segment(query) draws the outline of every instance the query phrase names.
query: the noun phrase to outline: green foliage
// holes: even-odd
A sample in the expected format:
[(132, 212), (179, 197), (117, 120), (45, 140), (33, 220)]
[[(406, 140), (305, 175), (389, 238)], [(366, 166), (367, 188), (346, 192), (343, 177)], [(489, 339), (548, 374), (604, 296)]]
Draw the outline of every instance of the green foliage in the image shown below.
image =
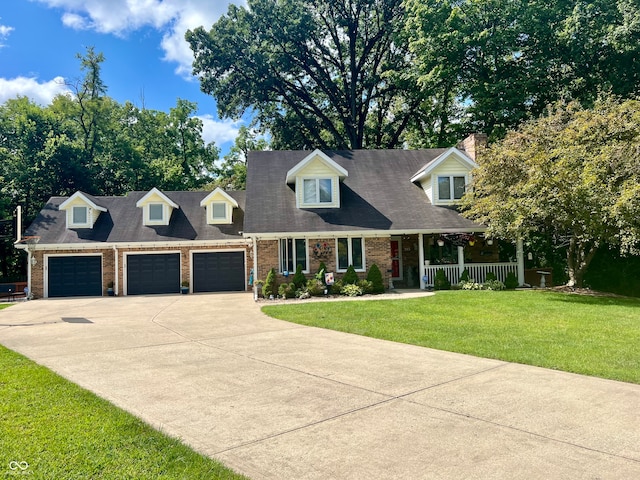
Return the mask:
[(359, 278), (353, 266), (351, 265), (350, 264), (342, 279), (343, 284), (356, 284), (359, 280)]
[(320, 296), (324, 295), (324, 291), (326, 287), (324, 283), (314, 278), (315, 279), (309, 279), (306, 283), (306, 291), (308, 291), (311, 296)]
[(481, 290), (483, 289), (483, 285), (475, 281), (475, 279), (468, 279), (460, 282), (459, 281), (458, 287), (462, 290)]
[(513, 272), (508, 272), (507, 276), (506, 276), (504, 284), (505, 284), (505, 288), (511, 290), (516, 288), (520, 285), (519, 284), (516, 274)]
[(340, 289), (340, 294), (351, 297), (360, 296), (364, 293), (361, 287), (357, 285), (353, 284), (346, 284)]
[(443, 269), (437, 269), (434, 279), (434, 290), (449, 290), (451, 287), (451, 282), (447, 278)]
[(379, 268), (376, 264), (372, 264), (367, 274), (366, 280), (371, 282), (371, 293), (379, 294), (380, 293), (384, 293), (385, 290), (383, 277), (381, 272)]
[(321, 261), (318, 268), (318, 271), (315, 276), (316, 279), (326, 284), (325, 277), (325, 273), (327, 273), (325, 262)]
[(271, 295), (275, 295), (276, 287), (276, 274), (275, 269), (272, 268), (268, 273), (266, 278), (262, 289), (264, 297), (268, 299)]
[(410, 123), (418, 124), (418, 108), (422, 99), (422, 90), (406, 78), (411, 74), (411, 63), (406, 40), (401, 34), (404, 18), (402, 0), (372, 1), (357, 0), (348, 6), (333, 2), (250, 0), (246, 8), (231, 4), (227, 12), (207, 31), (201, 27), (185, 34), (194, 55), (194, 74), (198, 76), (202, 91), (215, 97), (221, 116), (240, 118), (247, 109), (257, 112), (261, 127), (269, 131), (274, 149), (301, 149), (311, 144), (322, 149), (390, 148), (402, 144), (402, 135)]
[(469, 281), (469, 272), (467, 268), (465, 268), (460, 276), (458, 284)]
[(296, 267), (296, 271), (292, 279), (292, 281), (298, 289), (303, 287), (307, 282), (307, 280), (302, 270), (302, 267), (299, 263)]
[(521, 238), (534, 240), (542, 234), (553, 239), (556, 247), (566, 247), (566, 264), (570, 285), (582, 286), (584, 275), (600, 245), (618, 246), (620, 252), (635, 253), (640, 243), (640, 176), (636, 152), (640, 147), (640, 102), (635, 100), (619, 101), (611, 97), (601, 97), (592, 109), (585, 109), (575, 102), (553, 106), (544, 117), (526, 124), (517, 132), (512, 132), (485, 152), (474, 174), (473, 187), (464, 198), (465, 216), (488, 225), (491, 235), (513, 240)]
[(493, 272), (488, 272), (486, 275), (485, 282), (488, 282), (497, 280), (497, 277), (495, 273)]
[(360, 287), (361, 290), (363, 294), (369, 294), (374, 293), (373, 290), (374, 289), (373, 284), (374, 283), (370, 281), (365, 279), (364, 280), (360, 280), (357, 282), (357, 286)]
[(506, 287), (504, 283), (496, 279), (491, 279), (493, 280), (487, 280), (483, 285), (483, 290), (500, 291), (505, 290)]
[(296, 287), (294, 283), (284, 283), (279, 286), (278, 291), (278, 295), (283, 298), (289, 299), (290, 298), (294, 298), (296, 295)]
[(343, 281), (341, 280), (335, 280), (334, 284), (330, 286), (330, 290), (331, 294), (335, 295), (339, 295), (344, 285)]

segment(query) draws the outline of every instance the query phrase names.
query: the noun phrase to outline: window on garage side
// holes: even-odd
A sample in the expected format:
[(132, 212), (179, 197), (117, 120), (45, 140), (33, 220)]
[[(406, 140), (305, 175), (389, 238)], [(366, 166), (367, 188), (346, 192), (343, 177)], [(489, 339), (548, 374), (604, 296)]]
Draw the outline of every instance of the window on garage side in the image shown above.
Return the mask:
[(355, 237), (351, 238), (337, 238), (338, 271), (345, 271), (351, 264), (357, 270), (364, 271), (365, 267), (364, 260), (364, 239), (359, 237)]
[(289, 272), (296, 272), (297, 265), (301, 265), (303, 271), (308, 272), (307, 263), (307, 243), (306, 239), (280, 239), (280, 272), (288, 271)]

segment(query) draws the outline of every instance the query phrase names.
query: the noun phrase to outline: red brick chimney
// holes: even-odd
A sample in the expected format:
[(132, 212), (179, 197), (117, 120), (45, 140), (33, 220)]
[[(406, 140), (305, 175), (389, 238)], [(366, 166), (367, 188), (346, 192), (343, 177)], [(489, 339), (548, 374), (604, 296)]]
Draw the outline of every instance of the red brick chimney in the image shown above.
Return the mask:
[(486, 147), (488, 143), (488, 139), (486, 134), (478, 133), (472, 133), (466, 138), (457, 145), (457, 148), (464, 151), (468, 157), (475, 161), (479, 152), (482, 148)]

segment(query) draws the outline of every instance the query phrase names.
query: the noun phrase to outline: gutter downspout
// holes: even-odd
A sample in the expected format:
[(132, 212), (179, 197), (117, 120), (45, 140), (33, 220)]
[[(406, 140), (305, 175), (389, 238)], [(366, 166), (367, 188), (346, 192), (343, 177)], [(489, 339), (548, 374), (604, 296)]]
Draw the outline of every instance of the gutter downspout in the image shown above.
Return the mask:
[(116, 245), (113, 246), (114, 256), (114, 266), (115, 272), (114, 291), (114, 295), (118, 297), (119, 291), (119, 253)]
[(257, 285), (258, 273), (258, 259), (257, 242), (259, 238), (255, 237), (252, 239), (253, 243), (253, 262), (254, 278), (253, 287), (254, 301), (257, 301), (258, 297), (258, 289)]
[(525, 272), (523, 240), (520, 237), (516, 242), (516, 250), (517, 268), (517, 272), (518, 282), (519, 286), (523, 286), (525, 282)]

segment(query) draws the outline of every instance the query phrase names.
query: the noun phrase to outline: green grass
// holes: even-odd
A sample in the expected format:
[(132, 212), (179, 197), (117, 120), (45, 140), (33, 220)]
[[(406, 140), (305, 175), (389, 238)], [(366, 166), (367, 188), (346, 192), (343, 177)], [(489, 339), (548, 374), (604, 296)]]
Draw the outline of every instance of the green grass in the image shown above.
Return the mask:
[(7, 308), (13, 305), (14, 304), (8, 303), (0, 303), (0, 310)]
[[(244, 479), (219, 463), (195, 452), (178, 441), (155, 430), (140, 420), (100, 398), (12, 351), (0, 346), (0, 478), (60, 479)], [(19, 470), (12, 461), (21, 463), (25, 470)]]
[(539, 291), (442, 291), (434, 296), (401, 300), (382, 300), (358, 302), (317, 302), (298, 304), (266, 306), (262, 310), (272, 317), (296, 323), (455, 352), (635, 383), (640, 383), (640, 299), (613, 297), (597, 297)]

